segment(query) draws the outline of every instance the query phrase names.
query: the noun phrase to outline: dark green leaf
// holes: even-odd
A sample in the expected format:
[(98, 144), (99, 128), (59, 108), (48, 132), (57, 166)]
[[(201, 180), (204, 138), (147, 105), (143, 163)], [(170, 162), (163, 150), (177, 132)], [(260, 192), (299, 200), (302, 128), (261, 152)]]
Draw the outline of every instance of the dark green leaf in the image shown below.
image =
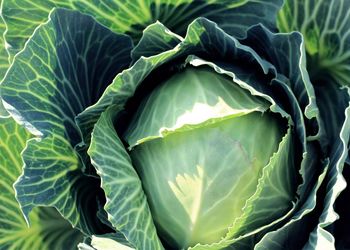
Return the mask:
[(23, 175), (16, 184), (17, 196), (26, 217), (35, 206), (54, 206), (73, 224), (87, 233), (98, 232), (97, 225), (92, 221), (96, 218), (93, 211), (96, 206), (96, 196), (99, 191), (99, 182), (93, 177), (84, 176), (84, 163), (73, 148), (82, 141), (81, 134), (75, 123), (75, 116), (97, 100), (104, 89), (112, 80), (116, 74), (130, 63), (131, 40), (126, 36), (114, 34), (109, 30), (95, 22), (91, 17), (72, 11), (57, 9), (50, 14), (50, 20), (38, 28), (28, 42), (22, 52), (17, 55), (0, 87), (3, 99), (9, 106), (9, 112), (25, 125), (32, 132), (42, 138), (31, 140), (23, 154), (25, 166)]
[(261, 0), (250, 1), (244, 0), (180, 0), (176, 1), (160, 0), (118, 1), (120, 0), (47, 0), (5, 0), (2, 9), (2, 14), (7, 25), (8, 29), (5, 38), (11, 47), (9, 50), (12, 57), (23, 47), (25, 42), (36, 27), (46, 21), (48, 13), (55, 7), (61, 7), (78, 10), (83, 13), (89, 14), (93, 16), (100, 22), (111, 29), (112, 31), (129, 34), (137, 41), (141, 37), (143, 29), (158, 20), (165, 24), (169, 29), (180, 35), (185, 35), (188, 24), (196, 18), (201, 16), (213, 20), (221, 27), (230, 34), (243, 36), (246, 29), (253, 24), (261, 23), (272, 29), (275, 28), (275, 24), (277, 12), (282, 4), (282, 0), (272, 0), (268, 2)]

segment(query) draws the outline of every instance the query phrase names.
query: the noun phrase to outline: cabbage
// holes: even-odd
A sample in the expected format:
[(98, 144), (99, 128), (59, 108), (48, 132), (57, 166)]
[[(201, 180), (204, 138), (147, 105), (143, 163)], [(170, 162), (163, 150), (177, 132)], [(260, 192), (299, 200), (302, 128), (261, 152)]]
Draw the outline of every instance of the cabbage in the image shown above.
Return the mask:
[(80, 1), (2, 0), (2, 36), (0, 46), (1, 103), (0, 110), (0, 249), (7, 249), (125, 249), (155, 250), (174, 249), (216, 250), (221, 249), (342, 249), (350, 246), (347, 239), (348, 205), (346, 201), (348, 173), (349, 113), (349, 66), (348, 3), (340, 0), (311, 2), (295, 0), (253, 1), (118, 1)]

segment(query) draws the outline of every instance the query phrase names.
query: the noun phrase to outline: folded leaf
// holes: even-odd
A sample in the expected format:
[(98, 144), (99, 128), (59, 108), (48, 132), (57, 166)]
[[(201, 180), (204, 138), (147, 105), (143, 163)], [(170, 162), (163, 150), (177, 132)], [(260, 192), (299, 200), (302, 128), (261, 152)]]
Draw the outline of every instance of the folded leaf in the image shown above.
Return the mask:
[(60, 216), (54, 208), (37, 208), (33, 210), (29, 216), (31, 222), (30, 226), (27, 224), (15, 197), (15, 191), (13, 188), (13, 184), (20, 174), (22, 170), (22, 164), (21, 152), (24, 148), (27, 140), (32, 137), (24, 128), (19, 125), (10, 117), (0, 118), (0, 189), (0, 243), (1, 249), (35, 249), (39, 250), (64, 249), (74, 249), (74, 246), (81, 240), (82, 236), (77, 230), (72, 229), (71, 225)]
[(83, 140), (75, 121), (75, 116), (97, 100), (104, 89), (112, 80), (116, 74), (130, 63), (131, 40), (127, 36), (116, 34), (99, 24), (92, 18), (75, 11), (70, 11), (62, 9), (54, 9), (50, 15), (49, 21), (37, 28), (22, 52), (17, 55), (0, 87), (2, 99), (8, 104), (8, 111), (29, 130), (42, 138), (31, 140), (23, 154), (25, 166), (23, 174), (16, 183), (17, 196), (25, 216), (36, 206), (55, 206), (63, 216), (86, 233), (96, 233), (101, 232), (100, 225), (95, 216), (97, 207), (96, 197), (101, 191), (98, 187), (100, 182), (94, 177), (85, 175), (83, 171), (91, 172), (86, 161), (73, 148)]
[(152, 23), (159, 20), (176, 33), (182, 35), (186, 33), (187, 26), (196, 18), (201, 16), (213, 20), (229, 33), (243, 36), (246, 29), (250, 26), (259, 22), (274, 30), (277, 12), (282, 4), (282, 0), (273, 0), (268, 3), (261, 0), (254, 1), (238, 0), (193, 0), (195, 1), (185, 0), (172, 1), (164, 0), (147, 0), (131, 1), (107, 0), (96, 1), (86, 0), (75, 1), (71, 0), (5, 0), (2, 9), (2, 15), (6, 23), (8, 30), (5, 35), (5, 40), (10, 46), (9, 51), (12, 57), (23, 48), (25, 42), (36, 27), (46, 21), (48, 13), (55, 7), (60, 7), (72, 9), (91, 15), (114, 32), (126, 33), (131, 35), (137, 42), (142, 34), (142, 30)]
[(101, 184), (106, 196), (107, 200), (105, 207), (104, 207), (108, 214), (108, 218), (116, 229), (124, 234), (130, 243), (137, 249), (164, 249), (157, 235), (146, 197), (143, 191), (141, 182), (133, 166), (129, 155), (117, 134), (113, 126), (114, 116), (118, 113), (118, 109), (112, 107), (102, 114), (93, 131), (92, 141), (88, 152), (92, 162), (101, 178)]

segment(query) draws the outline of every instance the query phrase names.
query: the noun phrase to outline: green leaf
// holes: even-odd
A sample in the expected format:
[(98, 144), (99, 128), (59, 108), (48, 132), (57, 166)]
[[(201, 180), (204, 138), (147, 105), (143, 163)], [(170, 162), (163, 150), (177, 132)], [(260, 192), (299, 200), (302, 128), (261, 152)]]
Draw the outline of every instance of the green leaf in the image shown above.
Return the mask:
[[(301, 195), (301, 197), (290, 211), (282, 217), (256, 230), (232, 239), (226, 239), (218, 244), (222, 246), (226, 246), (230, 243), (232, 243), (230, 247), (237, 248), (251, 248), (255, 243), (252, 237), (255, 233), (255, 237), (261, 238), (263, 234), (279, 227), (277, 226), (284, 224), (294, 215), (299, 219), (292, 220), (292, 228), (300, 226), (299, 220), (303, 220), (305, 215), (308, 215), (315, 208), (316, 202), (316, 192), (310, 190), (318, 190), (319, 186), (315, 186), (321, 184), (323, 177), (318, 181), (313, 179), (317, 178), (320, 161), (320, 157), (317, 152), (315, 142), (307, 142), (305, 127), (303, 126), (304, 118), (295, 96), (289, 86), (283, 82), (273, 79), (272, 84), (268, 87), (274, 89), (278, 95), (274, 93), (270, 93), (270, 97), (259, 93), (273, 104), (270, 109), (290, 119), (292, 124), (299, 124), (292, 130), (298, 139), (294, 139), (295, 144), (301, 142), (302, 147), (295, 145), (295, 164), (300, 164), (300, 172), (304, 180), (303, 185), (299, 186), (298, 190)], [(259, 78), (255, 79), (248, 75), (243, 74), (236, 68), (230, 69), (232, 72), (220, 68), (214, 64), (196, 58), (193, 60), (189, 60), (192, 65), (207, 65), (213, 67), (217, 72), (226, 74), (234, 78), (236, 74), (251, 85), (258, 89), (263, 87), (263, 82)], [(215, 249), (219, 246), (216, 244), (210, 245), (198, 245), (195, 249)], [(305, 150), (302, 161), (300, 162), (297, 155), (301, 147)], [(276, 101), (286, 109), (290, 113), (290, 117), (286, 115), (284, 110), (274, 103)], [(304, 238), (307, 238), (309, 233), (312, 229), (313, 224), (310, 223), (309, 232), (305, 231)], [(286, 238), (281, 238), (285, 241), (280, 244), (289, 244)], [(289, 236), (293, 235), (296, 231), (289, 231)], [(302, 209), (301, 213), (296, 213), (297, 209)], [(290, 104), (286, 106), (286, 100), (288, 100)], [(275, 89), (276, 85), (282, 89)], [(310, 193), (315, 196), (309, 198)], [(305, 242), (300, 241), (302, 245)], [(322, 165), (319, 169), (323, 169)], [(326, 170), (321, 170), (324, 171), (325, 176)], [(309, 166), (315, 166), (313, 168)]]
[(101, 194), (99, 188), (99, 181), (95, 178), (82, 174), (82, 166), (79, 156), (75, 153), (73, 148), (68, 144), (65, 138), (58, 135), (54, 135), (39, 139), (33, 138), (27, 142), (27, 146), (23, 153), (24, 167), (22, 174), (14, 185), (19, 203), (25, 218), (29, 221), (29, 214), (31, 210), (37, 206), (49, 206), (54, 207), (75, 227), (77, 227), (85, 233), (90, 234), (96, 232), (101, 234), (100, 222), (96, 220), (96, 201)]
[[(304, 242), (304, 238), (308, 237), (310, 233), (310, 225), (314, 225), (313, 215), (312, 211), (315, 209), (316, 203), (317, 191), (319, 193), (320, 187), (323, 183), (328, 170), (325, 166), (322, 173), (318, 177), (315, 184), (309, 192), (306, 200), (300, 208), (296, 209), (296, 212), (292, 216), (288, 216), (285, 224), (280, 224), (280, 227), (275, 230), (271, 230), (266, 233), (259, 242), (255, 245), (254, 249), (260, 250), (289, 249), (302, 249)], [(326, 167), (329, 162), (325, 162)]]
[(350, 38), (348, 30), (350, 23), (350, 17), (349, 12), (350, 6), (350, 2), (346, 0), (314, 1), (309, 0), (287, 0), (279, 14), (278, 19), (278, 25), (281, 32), (288, 32), (296, 30), (301, 32), (304, 36), (306, 49), (309, 57), (308, 62), (308, 67), (311, 77), (313, 83), (318, 85), (318, 81), (327, 78), (327, 76), (332, 76), (328, 84), (333, 84), (350, 85)]
[(92, 162), (101, 178), (101, 184), (106, 196), (107, 201), (104, 207), (108, 214), (108, 218), (116, 229), (124, 234), (130, 243), (138, 249), (164, 249), (157, 235), (148, 205), (147, 200), (142, 188), (142, 184), (133, 166), (130, 158), (114, 128), (113, 121), (113, 117), (121, 110), (111, 107), (100, 118), (94, 128), (90, 147), (88, 152)]
[(342, 220), (343, 214), (338, 215), (335, 210), (335, 202), (340, 193), (346, 188), (346, 181), (342, 174), (345, 162), (348, 155), (348, 147), (350, 136), (350, 101), (349, 88), (340, 89), (337, 85), (324, 85), (322, 86), (317, 86), (316, 89), (319, 99), (320, 107), (323, 117), (327, 117), (328, 121), (326, 124), (327, 134), (331, 142), (329, 151), (330, 159), (330, 168), (327, 177), (327, 190), (325, 196), (320, 198), (324, 203), (323, 210), (317, 225), (310, 236), (309, 241), (305, 247), (310, 248), (316, 248), (322, 246), (326, 246), (330, 249), (335, 249), (335, 242), (340, 241), (344, 241), (344, 236), (341, 236), (334, 238), (332, 234), (332, 230), (327, 231), (327, 227), (333, 223), (338, 219)]
[[(211, 124), (203, 124), (195, 129), (186, 131), (178, 131), (163, 138), (151, 140), (136, 146), (130, 154), (141, 179), (151, 207), (153, 217), (169, 245), (182, 249), (201, 243), (210, 243), (219, 241), (226, 233), (229, 226), (233, 223), (234, 219), (240, 216), (245, 203), (255, 192), (260, 174), (262, 169), (269, 161), (270, 156), (276, 151), (279, 143), (285, 131), (286, 120), (284, 125), (282, 118), (269, 113), (252, 112), (248, 114), (228, 119)], [(262, 139), (266, 142), (263, 150), (257, 141)], [(283, 162), (280, 167), (288, 169), (288, 162)], [(284, 192), (279, 198), (283, 197), (279, 204), (285, 203)], [(275, 190), (270, 189), (273, 193), (277, 195)], [(289, 199), (287, 205), (291, 204)], [(218, 214), (226, 215), (220, 217)]]
[(171, 32), (168, 28), (158, 21), (146, 27), (141, 38), (139, 42), (132, 51), (132, 57), (134, 62), (142, 56), (146, 57), (158, 54), (172, 49), (184, 39), (176, 34)]
[[(165, 76), (174, 74), (183, 65), (184, 61), (178, 60), (191, 54), (206, 54), (210, 53), (213, 57), (212, 59), (219, 62), (228, 59), (229, 55), (232, 58), (240, 58), (244, 57), (251, 58), (249, 67), (255, 73), (259, 72), (258, 77), (267, 73), (275, 67), (261, 59), (253, 50), (239, 43), (238, 40), (226, 34), (213, 23), (204, 18), (198, 18), (188, 27), (188, 31), (185, 38), (174, 48), (157, 55), (149, 57), (142, 57), (137, 61), (131, 67), (117, 75), (112, 84), (109, 85), (97, 103), (89, 107), (77, 116), (77, 121), (80, 127), (90, 128), (86, 130), (91, 131), (93, 125), (97, 120), (100, 114), (109, 106), (113, 104), (124, 106), (129, 98), (135, 95), (143, 97), (144, 93), (140, 90), (141, 94), (135, 93), (136, 89), (141, 85), (146, 86), (145, 92), (149, 91), (147, 87), (152, 88), (157, 81), (161, 82)], [(265, 79), (260, 81), (266, 81), (266, 85), (258, 88), (266, 88), (269, 81)], [(163, 29), (158, 29), (159, 37), (161, 37), (160, 31), (167, 32)], [(232, 61), (232, 64), (239, 65), (240, 61)], [(164, 67), (171, 63), (173, 67)], [(148, 36), (149, 40), (154, 36)], [(247, 75), (246, 71), (241, 75)], [(147, 36), (147, 29), (144, 36)], [(145, 48), (144, 45), (138, 48)], [(138, 54), (142, 54), (141, 49)], [(253, 77), (251, 73), (248, 77)], [(152, 79), (150, 84), (149, 79)]]
[[(3, 37), (3, 33), (4, 33), (6, 28), (3, 20), (1, 16), (0, 18), (0, 81), (3, 78), (9, 65), (9, 56), (6, 50), (5, 46), (5, 42)], [(8, 116), (8, 112), (6, 110), (3, 106), (1, 99), (0, 97), (0, 117), (3, 117)], [(0, 6), (2, 2), (2, 1), (3, 0), (0, 0)]]
[[(278, 73), (286, 77), (286, 79), (282, 79), (283, 83), (289, 87), (295, 96), (299, 105), (303, 112), (306, 119), (301, 121), (301, 124), (310, 123), (313, 118), (317, 118), (318, 124), (312, 124), (317, 126), (320, 122), (319, 111), (316, 102), (316, 97), (315, 92), (309, 78), (308, 72), (306, 68), (306, 58), (303, 38), (300, 33), (295, 32), (288, 34), (273, 33), (260, 24), (249, 29), (245, 39), (240, 40), (241, 43), (250, 47), (260, 55), (264, 59), (271, 63), (276, 69)], [(317, 133), (320, 137), (323, 133), (322, 128), (318, 127), (319, 131), (308, 131), (311, 133)]]
[(81, 234), (76, 230), (72, 229), (71, 225), (60, 216), (55, 209), (49, 208), (37, 208), (31, 212), (30, 217), (31, 223), (29, 228), (24, 218), (20, 208), (15, 197), (15, 191), (13, 188), (13, 184), (21, 172), (23, 163), (20, 155), (25, 146), (27, 140), (32, 137), (26, 130), (19, 125), (10, 117), (0, 118), (0, 212), (0, 243), (1, 249), (36, 249), (41, 250), (58, 249), (74, 249), (74, 247), (82, 238)]
[[(261, 25), (250, 28), (246, 38), (240, 41), (251, 47), (261, 55), (264, 59), (274, 64), (279, 74), (273, 83), (281, 86), (288, 96), (289, 104), (284, 108), (292, 115), (298, 136), (303, 148), (303, 161), (300, 167), (300, 172), (303, 178), (303, 184), (297, 189), (302, 198), (302, 202), (315, 182), (316, 175), (321, 173), (323, 170), (317, 168), (318, 172), (308, 166), (316, 163), (321, 160), (321, 156), (314, 148), (316, 143), (321, 143), (322, 147), (326, 145), (325, 129), (321, 117), (320, 112), (317, 106), (315, 91), (310, 81), (308, 73), (306, 69), (306, 60), (303, 39), (300, 33), (295, 32), (287, 34), (272, 33)], [(275, 96), (276, 102), (280, 104), (285, 102), (279, 96)], [(314, 153), (319, 156), (313, 155)]]
[(138, 110), (131, 121), (123, 136), (130, 148), (149, 140), (164, 137), (170, 134), (193, 129), (197, 127), (201, 127), (205, 124), (210, 124), (235, 117), (242, 116), (256, 111), (265, 112), (271, 104), (262, 98), (252, 96), (247, 90), (243, 89), (237, 84), (232, 84), (232, 79), (217, 73), (210, 68), (186, 66), (184, 70), (178, 72), (164, 82), (159, 84), (157, 88), (153, 90), (149, 96), (144, 98)]
[[(2, 17), (0, 17), (0, 78), (1, 80), (4, 76), (9, 66), (9, 56), (6, 50), (5, 45), (6, 45), (5, 42), (3, 35), (3, 34), (5, 31), (6, 27)], [(1, 2), (0, 0), (0, 6), (1, 4), (2, 0)], [(0, 114), (1, 116), (1, 112)]]
[(255, 192), (246, 202), (244, 207), (242, 216), (235, 220), (226, 237), (229, 238), (235, 235), (243, 235), (244, 233), (248, 233), (259, 227), (263, 226), (266, 222), (267, 218), (271, 221), (279, 219), (291, 209), (296, 201), (295, 193), (297, 184), (297, 174), (295, 168), (294, 155), (295, 153), (293, 137), (290, 127), (279, 145), (278, 151), (274, 153), (269, 162), (264, 168)]
[(79, 250), (136, 250), (133, 247), (121, 244), (120, 243), (119, 239), (110, 235), (97, 236), (93, 235), (90, 244), (84, 243), (80, 243), (78, 246)]
[(56, 9), (50, 15), (49, 21), (37, 28), (33, 35), (26, 44), (24, 50), (15, 56), (14, 61), (0, 87), (2, 98), (6, 102), (9, 112), (29, 130), (42, 138), (30, 140), (23, 154), (25, 166), (23, 174), (16, 183), (17, 196), (25, 216), (36, 206), (55, 206), (63, 216), (86, 233), (100, 233), (99, 222), (95, 222), (96, 216), (96, 201), (99, 191), (99, 181), (94, 177), (82, 174), (84, 170), (89, 171), (88, 166), (75, 151), (74, 147), (84, 139), (75, 123), (75, 116), (97, 100), (104, 89), (112, 80), (116, 74), (130, 63), (131, 40), (126, 36), (114, 34), (109, 30), (95, 22), (92, 18), (75, 11)]
[(91, 245), (97, 250), (113, 250), (111, 249), (120, 250), (133, 250), (135, 249), (124, 245), (123, 245), (116, 241), (112, 239), (102, 237), (98, 237), (94, 236), (93, 235)]
[(74, 146), (81, 141), (74, 120), (75, 116), (97, 100), (105, 88), (119, 71), (128, 66), (130, 59), (131, 42), (127, 36), (115, 34), (97, 23), (89, 16), (83, 15), (78, 12), (61, 9), (56, 9), (50, 15), (50, 20), (37, 29), (22, 52), (16, 56), (15, 60), (1, 86), (2, 98), (10, 105), (9, 109), (11, 113), (19, 118), (35, 134), (44, 136), (55, 133), (66, 133), (69, 142)]
[(202, 16), (214, 21), (230, 34), (243, 36), (246, 29), (253, 24), (262, 23), (271, 29), (275, 29), (275, 24), (277, 12), (282, 4), (282, 0), (274, 0), (267, 3), (261, 0), (254, 1), (240, 0), (197, 0), (193, 1), (187, 0), (172, 1), (164, 0), (150, 0), (130, 1), (108, 0), (95, 1), (83, 0), (78, 1), (68, 0), (5, 0), (2, 9), (2, 14), (8, 28), (5, 38), (11, 47), (9, 50), (12, 56), (22, 48), (25, 42), (37, 26), (46, 21), (48, 14), (53, 7), (61, 7), (73, 9), (93, 16), (100, 22), (109, 28), (113, 31), (117, 32), (130, 34), (137, 41), (141, 37), (143, 29), (158, 20), (165, 24), (169, 29), (180, 35), (185, 34), (188, 24), (192, 22), (195, 18)]
[[(324, 189), (325, 197), (320, 197), (318, 202), (324, 204), (318, 223), (311, 235), (310, 239), (305, 248), (312, 248), (322, 246), (330, 249), (334, 248), (335, 243), (347, 241), (346, 236), (341, 233), (337, 236), (338, 232), (344, 231), (343, 227), (339, 230), (336, 225), (327, 226), (333, 223), (339, 216), (334, 212), (334, 203), (336, 198), (345, 187), (345, 183), (344, 178), (341, 174), (346, 156), (346, 145), (349, 135), (347, 135), (348, 112), (347, 108), (349, 104), (349, 95), (346, 90), (340, 90), (339, 85), (350, 85), (350, 39), (348, 26), (350, 25), (350, 16), (349, 14), (350, 2), (342, 0), (320, 1), (295, 1), (287, 0), (279, 15), (278, 24), (281, 31), (287, 32), (297, 30), (301, 32), (304, 36), (308, 62), (307, 68), (310, 73), (310, 77), (315, 87), (317, 100), (327, 137), (326, 146), (327, 153), (330, 158), (329, 172), (326, 178), (327, 187)], [(343, 223), (341, 218), (348, 216), (343, 212), (340, 216), (340, 226)], [(335, 242), (333, 237), (330, 232), (335, 234), (337, 238)], [(345, 211), (342, 207), (341, 211)]]

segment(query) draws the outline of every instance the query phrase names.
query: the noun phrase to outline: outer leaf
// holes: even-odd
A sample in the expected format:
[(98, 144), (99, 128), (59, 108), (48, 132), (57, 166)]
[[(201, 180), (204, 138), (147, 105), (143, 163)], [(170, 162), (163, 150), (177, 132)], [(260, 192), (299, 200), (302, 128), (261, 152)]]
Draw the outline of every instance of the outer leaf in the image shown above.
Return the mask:
[(67, 222), (52, 208), (42, 208), (36, 209), (30, 214), (31, 224), (29, 228), (21, 214), (20, 208), (15, 197), (15, 192), (12, 186), (14, 182), (21, 173), (22, 161), (20, 154), (24, 147), (26, 142), (31, 136), (26, 130), (19, 125), (11, 118), (0, 118), (0, 211), (0, 249), (36, 249), (41, 250), (58, 249), (73, 249), (75, 244), (81, 240), (81, 234), (77, 231), (72, 229), (71, 225)]
[[(262, 250), (285, 249), (301, 249), (303, 246), (304, 237), (309, 235), (310, 226), (309, 224), (313, 225), (314, 221), (311, 212), (315, 209), (316, 199), (316, 194), (319, 190), (321, 185), (323, 182), (327, 172), (328, 168), (326, 166), (323, 171), (316, 181), (316, 185), (310, 190), (308, 198), (292, 217), (289, 217), (286, 224), (282, 225), (276, 230), (272, 230), (264, 235), (260, 242), (255, 245), (254, 249)], [(290, 236), (297, 234), (298, 236), (294, 237)], [(300, 235), (300, 239), (296, 238)]]
[[(325, 134), (324, 129), (316, 102), (316, 96), (308, 74), (306, 68), (306, 58), (304, 50), (303, 38), (299, 33), (281, 34), (274, 34), (262, 26), (258, 25), (249, 30), (246, 38), (241, 42), (250, 46), (261, 55), (264, 59), (269, 61), (275, 66), (279, 73), (287, 77), (287, 79), (279, 79), (274, 84), (282, 84), (283, 89), (289, 92), (289, 102), (291, 106), (287, 109), (289, 113), (294, 113), (294, 120), (298, 133), (299, 139), (302, 143), (303, 147), (304, 158), (311, 157), (318, 158), (311, 155), (307, 147), (308, 141), (319, 140), (324, 146)], [(310, 168), (304, 161), (300, 170), (302, 174), (304, 183), (299, 188), (299, 193), (303, 197), (307, 196), (307, 190), (314, 184), (315, 172), (324, 170)], [(276, 96), (277, 103), (284, 103), (284, 101)]]
[[(316, 118), (319, 125), (320, 121), (318, 108), (316, 104), (316, 98), (314, 90), (309, 78), (306, 68), (306, 58), (303, 38), (300, 34), (296, 32), (288, 34), (283, 34), (273, 33), (260, 24), (249, 29), (246, 39), (241, 40), (242, 43), (254, 49), (260, 56), (274, 65), (279, 73), (287, 77), (284, 82), (284, 84), (288, 84), (295, 96), (299, 105), (307, 119), (303, 120), (301, 124), (310, 123), (311, 118)], [(324, 131), (307, 131), (310, 133), (317, 133), (322, 134)], [(322, 128), (315, 127), (314, 130)]]
[(133, 166), (130, 158), (121, 141), (115, 131), (112, 118), (119, 111), (112, 107), (104, 113), (96, 124), (93, 133), (91, 144), (88, 152), (91, 158), (91, 160), (102, 180), (102, 188), (104, 189), (107, 200), (105, 207), (109, 219), (115, 228), (123, 233), (130, 243), (138, 249), (164, 249), (157, 235), (156, 231), (148, 205), (146, 197), (143, 191), (141, 182)]
[[(324, 208), (317, 227), (309, 240), (308, 247), (313, 247), (320, 246), (321, 242), (330, 248), (334, 248), (334, 239), (324, 228), (328, 225), (336, 220), (338, 216), (334, 212), (333, 207), (335, 199), (345, 187), (344, 179), (341, 174), (345, 159), (344, 145), (348, 139), (346, 133), (347, 122), (348, 118), (344, 115), (344, 111), (348, 105), (348, 94), (344, 91), (338, 89), (339, 85), (350, 85), (350, 38), (349, 34), (350, 16), (350, 2), (342, 0), (318, 1), (294, 1), (288, 0), (279, 14), (279, 18), (278, 22), (280, 30), (285, 31), (298, 30), (303, 33), (308, 57), (308, 67), (311, 79), (315, 86), (317, 98), (321, 113), (321, 117), (325, 120), (325, 128), (328, 140), (327, 153), (330, 157), (330, 169), (327, 179), (328, 185), (325, 192), (325, 200), (320, 202), (324, 202)], [(335, 228), (329, 227), (329, 231), (339, 232), (338, 242), (347, 242), (340, 228), (337, 225)], [(342, 216), (346, 217), (348, 212), (339, 216), (341, 221)], [(344, 223), (339, 221), (340, 226)]]
[[(0, 78), (1, 80), (4, 76), (7, 69), (9, 65), (9, 56), (6, 50), (5, 45), (6, 45), (5, 42), (3, 35), (5, 31), (6, 27), (2, 17), (0, 19)], [(0, 1), (0, 5), (2, 4), (2, 0)], [(1, 112), (0, 114), (1, 116)]]
[(168, 28), (181, 35), (185, 34), (188, 24), (196, 18), (201, 16), (209, 18), (217, 23), (230, 34), (239, 35), (244, 35), (245, 30), (250, 26), (257, 23), (262, 23), (271, 28), (275, 27), (276, 14), (282, 4), (282, 0), (272, 0), (268, 2), (261, 0), (250, 1), (248, 0), (180, 0), (176, 1), (160, 0), (118, 1), (120, 0), (78, 0), (48, 0), (44, 1), (40, 0), (6, 0), (3, 5), (2, 13), (8, 28), (5, 38), (11, 47), (10, 52), (13, 55), (22, 48), (26, 40), (32, 33), (34, 28), (46, 20), (48, 14), (53, 7), (62, 7), (75, 9), (93, 16), (100, 22), (116, 32), (127, 33), (137, 40), (141, 37), (144, 28), (158, 20), (166, 24)]
[[(323, 87), (319, 86), (315, 89), (317, 90), (320, 103), (320, 107), (324, 117), (328, 117), (329, 121), (326, 124), (327, 133), (332, 143), (330, 146), (330, 169), (327, 178), (327, 188), (325, 196), (320, 199), (325, 201), (322, 213), (319, 219), (318, 224), (311, 235), (308, 244), (304, 247), (307, 249), (322, 249), (325, 245), (329, 249), (335, 249), (335, 242), (339, 241), (344, 242), (343, 235), (337, 236), (338, 231), (347, 230), (344, 228), (337, 228), (335, 225), (335, 231), (330, 228), (326, 230), (328, 225), (339, 219), (339, 215), (335, 212), (334, 204), (336, 199), (346, 186), (346, 181), (342, 174), (345, 162), (348, 155), (348, 147), (350, 136), (350, 102), (349, 89), (340, 89), (335, 85), (327, 85)], [(340, 213), (340, 219), (346, 215)], [(335, 239), (330, 232), (334, 233)]]
[(280, 13), (279, 12), (278, 23), (279, 29), (284, 32), (288, 32), (296, 30), (300, 31), (305, 36), (305, 43), (307, 52), (310, 58), (308, 68), (315, 85), (318, 79), (323, 79), (329, 74), (333, 79), (329, 84), (339, 84), (350, 85), (350, 37), (349, 33), (350, 17), (350, 2), (346, 0), (331, 0), (327, 1), (301, 0), (287, 0)]
[[(6, 71), (9, 65), (9, 60), (8, 58), (9, 56), (5, 48), (5, 42), (3, 36), (4, 31), (5, 33), (5, 24), (1, 16), (0, 18), (0, 81), (4, 76)], [(1, 98), (0, 99), (0, 117), (7, 116), (8, 116), (8, 114), (2, 103)], [(2, 4), (2, 0), (0, 1), (0, 5)]]
[(32, 132), (43, 137), (39, 139), (32, 139), (23, 154), (25, 165), (23, 174), (16, 183), (17, 196), (25, 216), (36, 206), (54, 206), (72, 223), (87, 233), (98, 232), (97, 225), (93, 222), (95, 214), (96, 195), (99, 191), (97, 178), (85, 176), (82, 172), (85, 167), (79, 156), (73, 149), (82, 139), (74, 120), (76, 115), (90, 105), (95, 102), (105, 87), (113, 79), (114, 75), (129, 64), (130, 60), (131, 41), (128, 37), (112, 33), (106, 28), (95, 22), (91, 17), (72, 11), (57, 9), (50, 14), (50, 20), (38, 28), (26, 45), (23, 51), (16, 56), (13, 63), (0, 87), (3, 99), (8, 105), (9, 112)]
[[(350, 205), (348, 201), (350, 194), (350, 187), (348, 183), (346, 188), (340, 195), (337, 199), (335, 203), (336, 212), (339, 214), (340, 218), (339, 220), (335, 221), (335, 223), (329, 227), (332, 231), (332, 233), (336, 239), (335, 243), (336, 249), (346, 249), (350, 247), (350, 240), (348, 236), (348, 233), (350, 229)], [(348, 164), (345, 164), (344, 169), (342, 174), (346, 180), (350, 180), (350, 168)]]
[(95, 178), (83, 175), (80, 160), (77, 154), (75, 154), (73, 148), (67, 143), (66, 139), (58, 135), (54, 135), (40, 139), (32, 139), (28, 141), (27, 146), (23, 154), (23, 159), (25, 164), (23, 172), (15, 184), (16, 191), (18, 200), (25, 218), (29, 221), (28, 215), (33, 208), (37, 206), (49, 206), (56, 207), (63, 216), (70, 221), (72, 225), (77, 227), (87, 234), (94, 232), (101, 232), (99, 222), (95, 221), (96, 211), (96, 200), (101, 191), (98, 188), (99, 182)]
[(142, 56), (146, 57), (158, 54), (174, 48), (177, 44), (183, 40), (183, 38), (176, 34), (171, 32), (168, 28), (158, 21), (150, 25), (143, 31), (143, 35), (140, 40), (136, 47), (132, 50), (132, 57), (134, 61), (135, 61)]

